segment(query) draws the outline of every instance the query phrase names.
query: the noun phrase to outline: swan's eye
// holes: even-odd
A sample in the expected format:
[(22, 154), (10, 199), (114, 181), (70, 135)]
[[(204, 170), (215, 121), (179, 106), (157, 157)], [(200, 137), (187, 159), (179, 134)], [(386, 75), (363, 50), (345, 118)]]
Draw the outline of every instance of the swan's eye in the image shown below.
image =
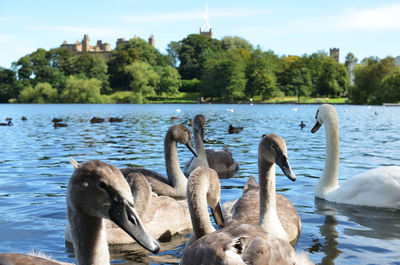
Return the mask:
[(315, 119), (317, 119), (319, 112), (319, 110), (317, 110), (316, 114)]
[(100, 188), (106, 190), (107, 189), (107, 185), (102, 181), (101, 180), (98, 184)]

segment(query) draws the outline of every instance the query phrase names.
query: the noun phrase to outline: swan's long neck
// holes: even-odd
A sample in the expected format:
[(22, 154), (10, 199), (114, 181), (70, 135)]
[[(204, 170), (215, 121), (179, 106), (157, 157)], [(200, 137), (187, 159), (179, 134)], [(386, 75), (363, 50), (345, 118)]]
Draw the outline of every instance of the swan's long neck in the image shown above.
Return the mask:
[(165, 160), (169, 184), (175, 188), (183, 196), (187, 195), (186, 194), (187, 179), (181, 170), (179, 163), (177, 151), (177, 142), (173, 139), (172, 135), (167, 134), (165, 138), (164, 146), (164, 150)]
[[(139, 216), (142, 217), (150, 206), (152, 197), (152, 192), (151, 188), (146, 186), (145, 183), (135, 183), (131, 188), (135, 204), (135, 208)], [(148, 180), (143, 180), (146, 181)]]
[(193, 235), (189, 242), (193, 242), (198, 239), (207, 234), (214, 232), (215, 230), (211, 223), (207, 206), (207, 198), (208, 186), (206, 181), (199, 181), (195, 187), (190, 187), (190, 197), (187, 198), (193, 229)]
[(278, 218), (276, 207), (276, 190), (275, 163), (269, 163), (259, 158), (258, 164), (259, 164), (260, 207), (260, 215), (258, 223), (265, 231), (285, 240), (288, 241), (288, 238), (286, 233)]
[(326, 198), (326, 195), (339, 187), (338, 182), (338, 175), (340, 154), (339, 139), (339, 134), (338, 119), (336, 113), (332, 113), (326, 121), (324, 121), (325, 125), (326, 139), (326, 152), (325, 165), (323, 173), (318, 182), (316, 189), (316, 196), (322, 198)]
[(68, 205), (67, 213), (68, 215), (68, 220), (71, 228), (71, 232), (75, 255), (78, 265), (85, 265), (93, 264), (100, 265), (110, 265), (110, 257), (107, 242), (105, 230), (102, 219), (91, 217), (83, 213), (79, 212), (79, 210)]
[(196, 162), (196, 167), (200, 166), (201, 167), (209, 167), (208, 163), (205, 149), (204, 144), (200, 133), (196, 128), (193, 133), (194, 133), (194, 137), (195, 147), (197, 155), (198, 156), (194, 158), (195, 164)]

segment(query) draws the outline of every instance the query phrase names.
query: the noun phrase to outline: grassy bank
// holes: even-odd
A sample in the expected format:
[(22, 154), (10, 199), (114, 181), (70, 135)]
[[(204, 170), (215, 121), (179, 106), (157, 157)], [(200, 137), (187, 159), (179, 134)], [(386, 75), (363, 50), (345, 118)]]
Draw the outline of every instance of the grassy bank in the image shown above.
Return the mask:
[[(253, 103), (280, 104), (285, 104), (290, 103), (294, 104), (298, 103), (303, 104), (313, 104), (324, 103), (341, 104), (345, 104), (348, 98), (315, 98), (301, 97), (297, 102), (297, 97), (293, 96), (287, 96), (283, 97), (276, 97), (263, 101), (260, 96), (253, 99)], [(175, 96), (170, 96), (168, 97), (164, 95), (148, 97), (147, 99), (147, 103), (195, 103), (199, 102), (200, 95), (196, 92), (181, 92)], [(132, 92), (128, 91), (120, 91), (108, 96), (108, 102), (113, 103), (131, 103), (135, 102), (133, 96)], [(249, 103), (250, 101), (243, 100), (234, 103)], [(215, 101), (212, 103), (221, 103)], [(207, 100), (205, 103), (211, 102)]]

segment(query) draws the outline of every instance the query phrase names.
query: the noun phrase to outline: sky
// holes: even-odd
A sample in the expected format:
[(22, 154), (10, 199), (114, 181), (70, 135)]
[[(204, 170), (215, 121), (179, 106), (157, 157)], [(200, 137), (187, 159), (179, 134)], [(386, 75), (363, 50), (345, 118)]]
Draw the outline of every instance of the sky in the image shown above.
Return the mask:
[(197, 33), (203, 25), (207, 4), (209, 21), (214, 33), (214, 38), (221, 39), (226, 36), (237, 36), (245, 39), (254, 46), (266, 51), (270, 50), (279, 56), (311, 54), (320, 51), (328, 53), (330, 48), (339, 48), (340, 54), (339, 61), (343, 63), (347, 54), (351, 51), (359, 61), (370, 56), (382, 58), (389, 56), (396, 57), (400, 55), (400, 0), (305, 0), (301, 1), (295, 0), (253, 0), (239, 1), (233, 0), (209, 1), (123, 0), (96, 1), (88, 0), (70, 0), (66, 1), (48, 0), (0, 0), (0, 67), (11, 68), (11, 63), (39, 48), (48, 49), (60, 47), (64, 40), (71, 44), (82, 40), (84, 34), (88, 34), (92, 47), (99, 40), (110, 44), (114, 50), (118, 38), (130, 39), (135, 36), (147, 40), (150, 35), (154, 35), (156, 49), (165, 54), (168, 43), (181, 40), (190, 34)]

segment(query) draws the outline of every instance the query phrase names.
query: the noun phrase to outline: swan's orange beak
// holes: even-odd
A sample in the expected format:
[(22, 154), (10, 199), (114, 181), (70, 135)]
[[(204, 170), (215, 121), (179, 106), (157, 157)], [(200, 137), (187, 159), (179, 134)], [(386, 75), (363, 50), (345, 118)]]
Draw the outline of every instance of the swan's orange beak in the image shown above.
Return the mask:
[(317, 120), (314, 126), (311, 130), (311, 133), (316, 133), (314, 132), (318, 131), (322, 124), (323, 123), (319, 123)]

